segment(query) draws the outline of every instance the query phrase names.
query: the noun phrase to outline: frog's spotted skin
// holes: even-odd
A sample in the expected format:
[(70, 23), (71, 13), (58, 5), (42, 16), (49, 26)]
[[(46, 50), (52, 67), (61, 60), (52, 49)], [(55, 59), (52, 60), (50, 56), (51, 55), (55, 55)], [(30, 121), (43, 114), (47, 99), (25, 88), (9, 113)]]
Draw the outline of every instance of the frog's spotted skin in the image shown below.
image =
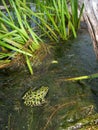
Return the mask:
[(31, 89), (28, 91), (26, 93), (23, 97), (24, 101), (24, 104), (28, 106), (32, 106), (30, 107), (35, 106), (39, 106), (45, 103), (46, 102), (44, 98), (45, 98), (46, 94), (47, 94), (49, 89), (47, 88), (49, 87), (46, 87), (42, 86), (42, 87), (35, 91), (34, 91)]

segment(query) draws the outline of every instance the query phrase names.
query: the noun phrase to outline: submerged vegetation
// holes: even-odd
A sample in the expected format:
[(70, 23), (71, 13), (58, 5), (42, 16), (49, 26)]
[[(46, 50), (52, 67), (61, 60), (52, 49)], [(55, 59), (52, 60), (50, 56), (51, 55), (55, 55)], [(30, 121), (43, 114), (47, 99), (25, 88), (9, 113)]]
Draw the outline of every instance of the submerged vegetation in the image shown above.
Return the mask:
[(97, 78), (98, 77), (98, 73), (93, 74), (84, 76), (69, 78), (63, 78), (59, 80), (66, 81), (76, 81), (86, 79), (90, 79)]
[(9, 7), (6, 3), (5, 0), (2, 0), (3, 6), (4, 4), (5, 9), (4, 11), (0, 11), (0, 68), (2, 68), (4, 63), (4, 65), (10, 63), (20, 52), (24, 57), (31, 74), (33, 74), (33, 72), (32, 67), (30, 62), (32, 61), (33, 57), (35, 57), (34, 53), (40, 48), (42, 43), (46, 43), (48, 39), (51, 41), (59, 42), (59, 40), (66, 40), (72, 36), (76, 37), (77, 35), (77, 30), (79, 27), (80, 20), (83, 10), (84, 4), (80, 10), (80, 14), (78, 14), (78, 0), (69, 0), (71, 1), (64, 0), (60, 0), (56, 1), (56, 0), (47, 1), (47, 2), (43, 0), (42, 1), (38, 0), (37, 1), (32, 3), (25, 0), (18, 0), (12, 1), (14, 0), (9, 0)]

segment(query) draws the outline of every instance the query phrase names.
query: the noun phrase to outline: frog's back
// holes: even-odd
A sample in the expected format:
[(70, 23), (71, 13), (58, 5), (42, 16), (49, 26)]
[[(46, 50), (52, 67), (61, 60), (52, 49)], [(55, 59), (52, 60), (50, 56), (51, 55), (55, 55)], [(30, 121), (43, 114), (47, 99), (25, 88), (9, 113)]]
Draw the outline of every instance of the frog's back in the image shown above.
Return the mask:
[(48, 87), (46, 87), (42, 86), (42, 87), (35, 91), (34, 91), (31, 89), (25, 93), (25, 94), (22, 99), (24, 99), (24, 104), (28, 106), (39, 106), (43, 104), (44, 102), (45, 104), (45, 99), (44, 99), (46, 95), (48, 92)]

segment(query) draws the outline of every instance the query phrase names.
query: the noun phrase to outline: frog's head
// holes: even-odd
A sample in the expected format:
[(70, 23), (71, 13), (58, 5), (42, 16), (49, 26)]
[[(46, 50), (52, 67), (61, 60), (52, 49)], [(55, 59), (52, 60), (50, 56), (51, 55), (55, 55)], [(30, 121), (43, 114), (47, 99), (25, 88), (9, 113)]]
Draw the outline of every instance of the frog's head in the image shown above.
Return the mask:
[(43, 91), (47, 93), (49, 89), (48, 87), (44, 86), (43, 85), (40, 89), (40, 91)]
[(45, 86), (43, 86), (38, 90), (40, 91), (40, 95), (43, 95), (43, 98), (48, 92), (49, 88)]

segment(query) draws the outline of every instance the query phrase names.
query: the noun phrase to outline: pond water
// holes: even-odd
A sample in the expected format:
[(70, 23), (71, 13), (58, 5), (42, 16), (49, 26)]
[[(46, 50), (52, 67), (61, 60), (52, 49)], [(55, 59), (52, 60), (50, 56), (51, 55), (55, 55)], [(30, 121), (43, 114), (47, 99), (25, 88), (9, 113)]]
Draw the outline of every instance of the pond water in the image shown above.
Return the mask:
[[(88, 33), (86, 30), (79, 32), (77, 39), (72, 40), (53, 46), (48, 56), (39, 66), (34, 68), (34, 75), (30, 77), (29, 71), (21, 67), (9, 68), (4, 69), (0, 71), (0, 130), (75, 130), (82, 129), (84, 130), (92, 127), (93, 123), (92, 122), (96, 121), (94, 128), (97, 130), (98, 118), (97, 111), (98, 113), (98, 84), (97, 86), (98, 79), (92, 79), (75, 82), (69, 81), (71, 82), (66, 82), (62, 80), (63, 78), (74, 77), (92, 74), (98, 72), (98, 63), (96, 60), (95, 54), (93, 50), (92, 43)], [(23, 94), (30, 88), (38, 88), (41, 86), (49, 86), (49, 92), (46, 97), (47, 103), (41, 106), (37, 107), (28, 107), (24, 105), (22, 98)], [(83, 120), (83, 119), (85, 119), (86, 125)], [(88, 121), (88, 117), (89, 119), (91, 121)]]

